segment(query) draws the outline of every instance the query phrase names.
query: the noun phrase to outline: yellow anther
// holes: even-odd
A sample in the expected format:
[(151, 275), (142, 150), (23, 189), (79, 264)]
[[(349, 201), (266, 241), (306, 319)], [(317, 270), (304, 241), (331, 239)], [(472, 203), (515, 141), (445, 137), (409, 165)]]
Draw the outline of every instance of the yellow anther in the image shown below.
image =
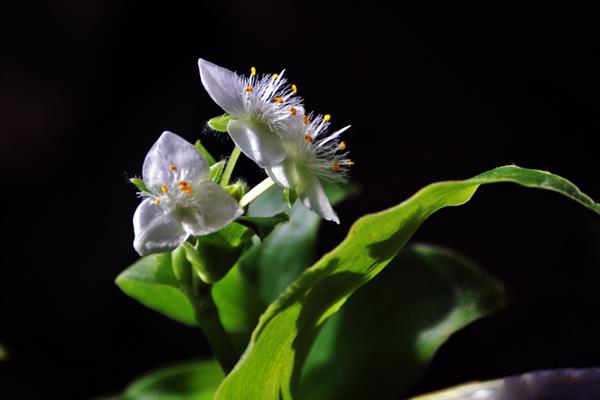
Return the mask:
[(340, 170), (340, 165), (338, 161), (334, 161), (332, 167), (333, 171), (335, 172), (339, 172)]
[(183, 180), (179, 182), (179, 187), (180, 191), (185, 192), (191, 195), (192, 189), (191, 185), (187, 182)]
[(155, 198), (154, 200), (154, 204), (158, 206), (159, 206), (161, 202), (160, 198)]
[(304, 138), (306, 142), (311, 143), (314, 141), (313, 137), (309, 135), (305, 135)]
[(245, 90), (245, 92), (249, 93), (253, 91), (253, 88), (250, 86), (246, 86), (244, 90)]
[(323, 116), (323, 120), (325, 121), (329, 121), (331, 120), (331, 116), (330, 114), (326, 114)]
[(275, 73), (272, 75), (272, 79), (277, 79), (279, 76), (279, 74)]
[(168, 192), (168, 188), (164, 183), (161, 187), (161, 191), (162, 193), (166, 193)]
[(308, 124), (309, 122), (309, 117), (306, 115), (304, 115), (303, 118), (303, 122), (304, 124)]
[(171, 171), (176, 171), (177, 169), (176, 165), (170, 165), (169, 168)]
[(284, 101), (282, 97), (275, 97), (274, 99), (274, 103), (275, 102), (280, 104), (281, 103), (283, 103), (283, 101)]
[(292, 84), (291, 87), (293, 93), (296, 94), (298, 90), (297, 91), (297, 86), (294, 84)]
[(348, 166), (353, 166), (356, 164), (351, 160), (347, 160), (344, 164)]
[(291, 107), (290, 109), (290, 113), (294, 116), (298, 115), (297, 114), (297, 109), (295, 107)]
[(346, 148), (346, 143), (343, 141), (342, 140), (339, 144), (339, 150), (344, 151)]
[(255, 67), (251, 67), (251, 76), (255, 76), (257, 72)]

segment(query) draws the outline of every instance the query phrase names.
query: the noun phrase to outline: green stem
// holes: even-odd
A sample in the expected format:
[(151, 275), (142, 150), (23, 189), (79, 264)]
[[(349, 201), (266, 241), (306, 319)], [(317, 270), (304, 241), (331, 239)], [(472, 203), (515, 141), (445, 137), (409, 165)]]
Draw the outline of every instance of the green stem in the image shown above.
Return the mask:
[(218, 315), (217, 309), (212, 297), (211, 290), (212, 286), (205, 284), (198, 279), (197, 303), (196, 314), (196, 318), (217, 360), (226, 374), (233, 369), (239, 357), (232, 345)]
[(220, 184), (223, 188), (228, 185), (234, 169), (241, 152), (241, 149), (237, 146), (235, 146), (228, 160), (224, 171), (221, 180)]
[(247, 205), (259, 196), (265, 191), (271, 187), (275, 183), (271, 178), (267, 177), (257, 185), (244, 195), (240, 201), (240, 206), (243, 207)]

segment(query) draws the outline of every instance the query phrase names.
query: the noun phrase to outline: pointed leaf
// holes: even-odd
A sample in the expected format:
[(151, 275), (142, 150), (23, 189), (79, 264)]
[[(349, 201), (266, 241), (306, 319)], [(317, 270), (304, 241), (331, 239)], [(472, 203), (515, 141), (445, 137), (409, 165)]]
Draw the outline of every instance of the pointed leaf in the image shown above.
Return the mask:
[(245, 226), (253, 230), (253, 232), (257, 235), (262, 239), (266, 238), (275, 228), (276, 226), (289, 220), (288, 214), (284, 213), (280, 213), (270, 217), (263, 217), (243, 216), (238, 218), (236, 222)]
[(512, 182), (528, 187), (555, 191), (583, 205), (600, 214), (600, 206), (565, 179), (547, 172), (510, 166), (498, 168), (467, 180), (442, 182), (429, 185), (401, 204), (387, 210), (362, 217), (355, 223), (344, 241), (305, 272), (265, 311), (253, 333), (251, 341), (243, 357), (221, 385), (215, 399), (290, 399), (295, 390), (307, 354), (322, 325), (345, 301), (352, 293), (379, 273), (398, 253), (422, 223), (433, 214), (443, 208), (467, 203), (480, 185), (501, 182)]

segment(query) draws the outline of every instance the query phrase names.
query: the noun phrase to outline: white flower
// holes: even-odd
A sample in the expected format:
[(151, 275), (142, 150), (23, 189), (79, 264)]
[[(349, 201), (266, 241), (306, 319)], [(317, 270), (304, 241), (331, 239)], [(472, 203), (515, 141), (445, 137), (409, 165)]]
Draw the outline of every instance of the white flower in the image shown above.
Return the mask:
[(339, 219), (332, 207), (322, 186), (321, 181), (340, 182), (346, 180), (348, 167), (355, 164), (348, 158), (345, 142), (339, 140), (339, 136), (351, 126), (347, 126), (332, 133), (328, 133), (330, 115), (312, 117), (306, 115), (302, 116), (298, 115), (287, 121), (286, 126), (278, 132), (286, 157), (281, 163), (265, 168), (268, 175), (280, 186), (295, 190), (299, 198), (307, 208), (311, 209), (325, 219), (339, 223)]
[(171, 132), (164, 132), (147, 154), (143, 166), (143, 180), (150, 193), (143, 193), (144, 199), (135, 212), (133, 219), (135, 237), (133, 246), (140, 255), (169, 251), (178, 247), (191, 235), (205, 235), (221, 229), (243, 213), (237, 202), (219, 186), (211, 181), (208, 163), (193, 145)]
[(297, 91), (296, 85), (289, 85), (283, 76), (284, 70), (279, 74), (257, 76), (255, 67), (251, 67), (251, 73), (249, 77), (240, 76), (233, 72), (202, 59), (199, 59), (198, 63), (202, 82), (210, 97), (225, 111), (232, 116), (227, 127), (227, 131), (235, 143), (242, 151), (247, 156), (263, 168), (272, 166), (281, 163), (285, 157), (285, 152), (276, 131), (288, 120), (295, 115), (302, 115), (304, 111), (301, 99), (295, 95)]

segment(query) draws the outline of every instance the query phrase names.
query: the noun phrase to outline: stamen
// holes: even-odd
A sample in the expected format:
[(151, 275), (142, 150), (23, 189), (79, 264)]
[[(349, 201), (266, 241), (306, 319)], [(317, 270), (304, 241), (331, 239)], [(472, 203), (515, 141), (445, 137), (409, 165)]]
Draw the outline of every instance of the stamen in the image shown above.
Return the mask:
[(294, 84), (292, 84), (291, 87), (293, 93), (296, 94), (297, 94), (297, 86)]
[(303, 122), (304, 124), (308, 124), (309, 122), (309, 117), (306, 115), (304, 115), (303, 118)]
[(257, 72), (255, 67), (251, 67), (251, 76), (255, 76)]
[(177, 169), (176, 165), (170, 165), (169, 168), (171, 171), (176, 171)]
[(279, 74), (275, 73), (272, 75), (272, 79), (277, 79), (279, 76)]
[(331, 120), (331, 116), (330, 114), (326, 114), (323, 116), (323, 120), (326, 121), (326, 122)]
[(166, 193), (168, 192), (168, 188), (164, 183), (161, 187), (161, 191), (162, 193)]
[(253, 91), (253, 88), (250, 86), (246, 86), (244, 90), (245, 90), (245, 92), (249, 93)]
[(304, 136), (305, 141), (309, 143), (312, 143), (314, 141), (313, 137), (307, 134), (307, 135)]
[(342, 140), (339, 144), (339, 149), (340, 151), (344, 151), (346, 148), (346, 143), (343, 141)]
[(279, 104), (283, 103), (283, 98), (281, 97), (275, 97), (274, 100), (274, 102)]
[(297, 114), (297, 109), (295, 107), (291, 107), (290, 109), (290, 113), (294, 116), (298, 115)]
[(340, 170), (340, 165), (338, 161), (334, 161), (332, 167), (333, 171), (335, 172), (339, 172)]
[(160, 198), (155, 198), (154, 200), (154, 204), (158, 206), (159, 206), (161, 202)]
[(192, 193), (192, 189), (191, 185), (187, 182), (183, 180), (182, 179), (179, 183), (179, 187), (180, 191), (190, 194)]
[(356, 164), (351, 160), (347, 160), (344, 164), (348, 166), (353, 166)]

